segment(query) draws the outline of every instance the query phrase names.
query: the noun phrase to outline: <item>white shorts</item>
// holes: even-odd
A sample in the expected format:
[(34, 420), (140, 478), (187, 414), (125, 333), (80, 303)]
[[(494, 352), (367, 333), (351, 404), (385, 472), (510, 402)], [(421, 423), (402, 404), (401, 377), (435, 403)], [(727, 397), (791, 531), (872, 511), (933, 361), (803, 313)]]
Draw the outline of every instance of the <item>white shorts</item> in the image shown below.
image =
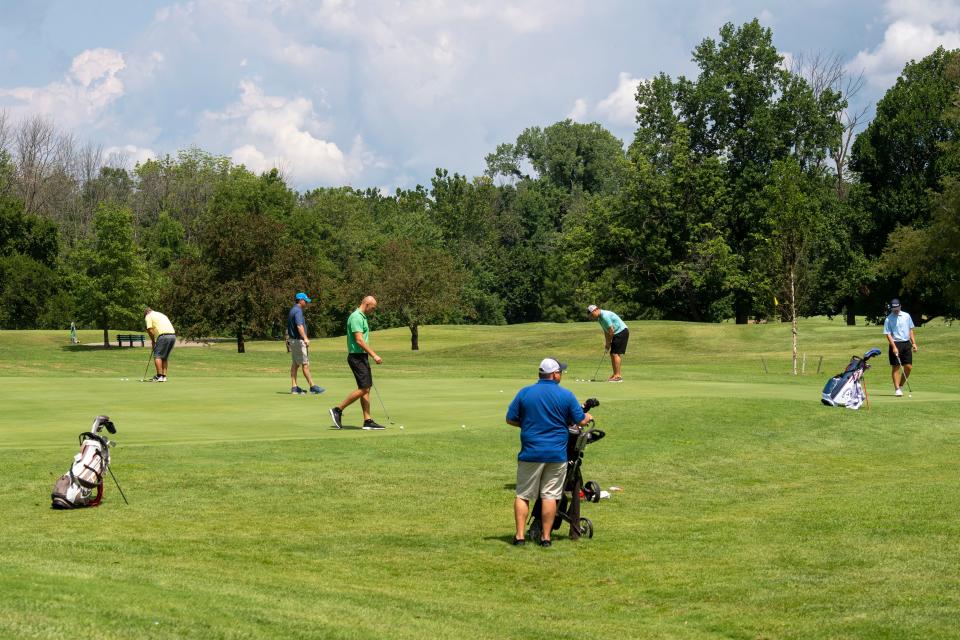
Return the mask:
[(299, 365), (309, 364), (308, 346), (303, 340), (297, 339), (290, 339), (289, 342), (291, 356), (294, 364)]
[(551, 500), (559, 500), (562, 494), (567, 466), (567, 462), (536, 462), (518, 461), (516, 489), (516, 496), (527, 501), (534, 500), (538, 497)]

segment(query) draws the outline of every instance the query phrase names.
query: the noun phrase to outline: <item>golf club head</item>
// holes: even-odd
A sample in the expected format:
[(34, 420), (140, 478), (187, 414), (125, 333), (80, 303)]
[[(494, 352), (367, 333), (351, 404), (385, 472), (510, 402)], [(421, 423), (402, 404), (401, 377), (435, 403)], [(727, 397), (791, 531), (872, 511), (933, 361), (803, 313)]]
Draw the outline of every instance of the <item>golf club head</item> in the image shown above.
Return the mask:
[(114, 425), (108, 416), (100, 415), (95, 418), (91, 430), (93, 433), (97, 433), (104, 428), (111, 434), (117, 433)]

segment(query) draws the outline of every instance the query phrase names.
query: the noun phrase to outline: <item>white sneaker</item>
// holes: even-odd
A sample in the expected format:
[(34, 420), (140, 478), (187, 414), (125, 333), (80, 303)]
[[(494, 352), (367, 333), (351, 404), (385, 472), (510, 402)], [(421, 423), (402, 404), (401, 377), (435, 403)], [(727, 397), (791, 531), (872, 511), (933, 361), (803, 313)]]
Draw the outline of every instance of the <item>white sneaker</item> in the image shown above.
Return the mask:
[(902, 397), (903, 395), (902, 390), (901, 388), (897, 388), (894, 395), (898, 397)]

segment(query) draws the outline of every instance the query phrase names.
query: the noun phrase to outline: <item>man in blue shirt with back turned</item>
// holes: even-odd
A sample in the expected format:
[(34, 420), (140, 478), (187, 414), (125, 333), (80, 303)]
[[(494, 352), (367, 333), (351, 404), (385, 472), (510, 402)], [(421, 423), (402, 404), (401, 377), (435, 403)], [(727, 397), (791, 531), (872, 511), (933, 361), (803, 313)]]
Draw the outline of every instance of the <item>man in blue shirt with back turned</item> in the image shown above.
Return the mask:
[(303, 395), (307, 391), (298, 386), (297, 377), (298, 368), (302, 368), (304, 376), (308, 383), (310, 392), (316, 394), (324, 393), (324, 389), (314, 384), (310, 372), (308, 351), (310, 342), (307, 333), (307, 327), (303, 311), (311, 301), (306, 293), (300, 292), (295, 295), (295, 303), (288, 313), (287, 326), (287, 344), (292, 358), (291, 371), (291, 393), (295, 395)]
[[(903, 396), (901, 386), (909, 377), (912, 367), (912, 353), (918, 351), (915, 336), (913, 330), (915, 326), (909, 313), (902, 311), (900, 301), (895, 298), (891, 301), (890, 308), (891, 312), (884, 321), (884, 333), (889, 345), (888, 354), (889, 362), (892, 368), (892, 379), (895, 389), (895, 396)], [(901, 370), (904, 372), (901, 381)]]
[(568, 427), (572, 425), (587, 425), (593, 417), (584, 411), (571, 391), (560, 387), (560, 380), (567, 365), (552, 358), (545, 358), (540, 362), (538, 382), (520, 390), (509, 406), (506, 416), (506, 423), (520, 428), (521, 449), (518, 455), (516, 494), (514, 505), (516, 526), (516, 534), (513, 540), (513, 545), (523, 545), (525, 541), (525, 525), (529, 510), (529, 502), (540, 496), (543, 528), (540, 546), (551, 547), (550, 538), (558, 502), (562, 495), (567, 465)]

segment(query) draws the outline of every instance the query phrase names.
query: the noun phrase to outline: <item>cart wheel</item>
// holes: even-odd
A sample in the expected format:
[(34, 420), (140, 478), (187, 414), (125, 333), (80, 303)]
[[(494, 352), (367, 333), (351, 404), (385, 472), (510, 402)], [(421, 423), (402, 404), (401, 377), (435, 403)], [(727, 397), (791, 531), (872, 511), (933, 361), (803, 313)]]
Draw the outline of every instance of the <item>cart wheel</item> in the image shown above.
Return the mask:
[(591, 520), (585, 517), (581, 517), (579, 521), (579, 528), (582, 536), (584, 536), (588, 538), (592, 538), (594, 533), (593, 525)]
[(588, 481), (584, 487), (584, 494), (588, 501), (593, 502), (599, 502), (601, 489), (596, 481)]

